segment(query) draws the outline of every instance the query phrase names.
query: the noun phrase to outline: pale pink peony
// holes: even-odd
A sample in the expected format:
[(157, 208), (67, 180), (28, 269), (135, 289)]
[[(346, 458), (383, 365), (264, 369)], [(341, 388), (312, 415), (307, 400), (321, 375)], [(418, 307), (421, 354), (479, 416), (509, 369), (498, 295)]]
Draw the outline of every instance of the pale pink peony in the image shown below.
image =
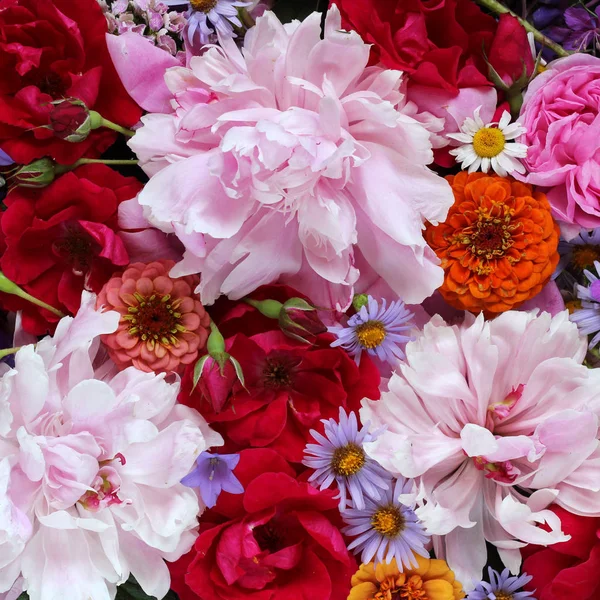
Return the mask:
[[(575, 514), (600, 516), (600, 495), (598, 426), (600, 409), (600, 371), (582, 366), (587, 344), (565, 312), (555, 315), (508, 311), (490, 322), (468, 314), (463, 325), (448, 326), (438, 315), (433, 318), (416, 340), (406, 345), (406, 360), (392, 377), (380, 401), (364, 401), (360, 418), (371, 421), (373, 427), (387, 425), (387, 430), (366, 451), (392, 473), (418, 479), (421, 501), (427, 501), (417, 512), (434, 538), (435, 555), (446, 560), (466, 587), (479, 580), (487, 558), (486, 541), (496, 546), (504, 563), (515, 573), (519, 573), (520, 549), (528, 543), (546, 545), (566, 540), (557, 517), (546, 507), (554, 501)], [(536, 527), (546, 521), (549, 531)]]
[(189, 550), (197, 536), (197, 515), (201, 507), (195, 491), (180, 484), (180, 479), (189, 473), (197, 456), (211, 445), (222, 444), (221, 436), (210, 430), (198, 412), (175, 403), (180, 383), (167, 383), (163, 377), (129, 368), (119, 373), (111, 362), (104, 362), (99, 335), (116, 330), (119, 314), (114, 312), (99, 313), (93, 310), (95, 297), (85, 292), (78, 316), (61, 319), (53, 338), (47, 337), (37, 344), (23, 347), (15, 356), (15, 368), (4, 372), (0, 384), (0, 594), (22, 586), (32, 600), (108, 600), (115, 597), (116, 586), (133, 574), (147, 594), (162, 598), (170, 587), (170, 576), (164, 560), (174, 561)]
[(527, 130), (520, 140), (529, 147), (527, 157), (523, 162), (529, 173), (525, 180), (530, 183), (551, 188), (547, 194), (556, 217), (568, 223), (591, 229), (600, 226), (600, 154), (598, 150), (598, 140), (600, 136), (600, 59), (586, 54), (575, 54), (548, 64), (547, 69), (533, 80), (525, 94), (520, 120)]
[(353, 286), (361, 274), (356, 266), (360, 255), (367, 267), (387, 279), (406, 303), (419, 303), (440, 285), (444, 276), (438, 260), (421, 235), (425, 220), (435, 223), (445, 218), (453, 199), (448, 183), (425, 166), (433, 160), (431, 135), (444, 124), (430, 115), (415, 119), (415, 110), (401, 91), (402, 73), (367, 65), (370, 47), (354, 32), (342, 32), (339, 12), (335, 6), (328, 11), (324, 36), (321, 40), (321, 15), (315, 12), (304, 21), (282, 25), (275, 15), (267, 11), (247, 34), (241, 51), (232, 40), (222, 39), (222, 48), (214, 47), (190, 61), (190, 68), (170, 68), (164, 78), (172, 94), (173, 114), (148, 114), (130, 144), (151, 179), (138, 198), (150, 223), (168, 233), (175, 233), (186, 247), (185, 259), (174, 268), (176, 276), (201, 272), (200, 294), (208, 305), (223, 293), (236, 300), (263, 284), (282, 279), (306, 293), (319, 305), (346, 307), (352, 296)]

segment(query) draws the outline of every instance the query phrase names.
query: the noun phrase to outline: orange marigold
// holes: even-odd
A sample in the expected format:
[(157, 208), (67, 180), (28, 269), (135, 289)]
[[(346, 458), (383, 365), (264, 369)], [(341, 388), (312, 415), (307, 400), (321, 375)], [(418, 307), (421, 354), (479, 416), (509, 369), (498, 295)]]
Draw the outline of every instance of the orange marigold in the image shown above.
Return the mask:
[(428, 226), (425, 235), (427, 242), (441, 260), (441, 265), (445, 272), (444, 282), (440, 291), (445, 300), (454, 307), (476, 313), (483, 312), (490, 316), (515, 308), (538, 293), (549, 280), (559, 260), (558, 252), (559, 228), (551, 216), (550, 206), (545, 194), (533, 190), (531, 186), (518, 182), (513, 179), (479, 173), (461, 172), (457, 175), (447, 177), (454, 191), (455, 201), (445, 222), (435, 226)]

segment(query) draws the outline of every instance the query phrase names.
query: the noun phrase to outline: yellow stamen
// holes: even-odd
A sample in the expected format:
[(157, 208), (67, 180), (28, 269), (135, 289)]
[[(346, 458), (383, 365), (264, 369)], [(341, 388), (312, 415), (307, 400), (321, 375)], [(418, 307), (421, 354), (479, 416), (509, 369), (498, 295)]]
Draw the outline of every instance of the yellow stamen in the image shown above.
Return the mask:
[(217, 0), (190, 0), (191, 7), (195, 10), (207, 13), (214, 8), (217, 4)]
[(368, 349), (372, 349), (379, 346), (384, 340), (387, 334), (384, 325), (379, 321), (370, 321), (357, 326), (355, 331), (359, 342), (362, 347)]
[(405, 521), (399, 508), (395, 506), (381, 507), (374, 513), (371, 519), (371, 524), (378, 533), (387, 537), (395, 537), (404, 529)]
[(508, 593), (500, 591), (501, 592), (494, 592), (494, 593), (496, 600), (513, 600), (514, 597), (513, 594)]
[(474, 152), (480, 157), (491, 158), (500, 154), (503, 150), (505, 146), (506, 140), (502, 131), (496, 128), (485, 127), (481, 129), (474, 135), (473, 142)]
[(331, 464), (334, 472), (337, 475), (347, 476), (354, 475), (360, 471), (366, 462), (366, 459), (364, 450), (355, 444), (350, 443), (342, 447), (338, 448), (334, 451)]

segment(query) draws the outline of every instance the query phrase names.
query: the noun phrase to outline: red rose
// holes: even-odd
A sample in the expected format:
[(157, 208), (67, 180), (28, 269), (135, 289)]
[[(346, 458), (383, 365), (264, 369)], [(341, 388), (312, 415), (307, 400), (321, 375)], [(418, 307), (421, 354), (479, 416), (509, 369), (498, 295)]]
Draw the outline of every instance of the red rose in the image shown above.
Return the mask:
[(550, 508), (560, 519), (564, 533), (572, 536), (569, 541), (545, 547), (535, 546), (528, 546), (521, 551), (524, 557), (523, 570), (534, 578), (524, 587), (529, 591), (536, 590), (535, 597), (539, 600), (597, 600), (600, 596), (600, 518), (592, 518), (575, 515), (556, 505)]
[(496, 72), (509, 87), (522, 77), (524, 73), (528, 76), (532, 75), (535, 64), (526, 31), (516, 18), (508, 14), (504, 14), (499, 17), (498, 29), (492, 44), (488, 59)]
[[(219, 306), (211, 313), (226, 341), (226, 351), (241, 363), (245, 381), (245, 388), (236, 379), (232, 368), (224, 370), (224, 385), (219, 388), (211, 378), (206, 386), (201, 377), (199, 386), (191, 394), (193, 365), (189, 367), (184, 376), (180, 401), (199, 410), (210, 424), (228, 440), (228, 450), (233, 451), (249, 447), (272, 447), (290, 461), (301, 462), (311, 428), (319, 428), (321, 419), (338, 418), (340, 405), (349, 411), (357, 411), (363, 398), (379, 399), (379, 371), (367, 356), (363, 356), (359, 367), (343, 349), (329, 347), (335, 338), (330, 334), (324, 333), (315, 336), (313, 344), (302, 343), (285, 335), (279, 328), (278, 321), (263, 316), (254, 308), (243, 302), (228, 303), (232, 308), (219, 318)], [(283, 302), (299, 293), (285, 286), (265, 286), (251, 296), (256, 299), (270, 298)], [(228, 398), (210, 398), (215, 389), (228, 393)]]
[(496, 22), (494, 18), (483, 13), (472, 0), (337, 0), (333, 1), (340, 8), (344, 28), (356, 30), (366, 42), (372, 43), (372, 63), (382, 62), (385, 67), (404, 71), (410, 74), (412, 83), (435, 88), (457, 95), (460, 88), (474, 87), (491, 85), (487, 78), (487, 67), (484, 60), (483, 49), (489, 50), (496, 28)]
[(334, 493), (328, 490), (320, 492), (308, 484), (295, 479), (294, 472), (280, 455), (269, 449), (243, 450), (234, 473), (244, 487), (244, 495), (234, 495), (222, 492), (215, 507), (202, 515), (200, 526), (200, 535), (191, 552), (169, 567), (172, 575), (172, 587), (182, 600), (272, 600), (309, 598), (313, 600), (347, 600), (351, 576), (356, 570), (356, 562), (348, 551), (339, 529), (341, 522)]
[[(143, 186), (135, 178), (124, 177), (103, 164), (83, 166), (60, 177), (47, 187), (40, 189), (16, 188), (9, 193), (5, 200), (8, 209), (0, 215), (0, 239), (4, 248), (0, 260), (0, 268), (7, 277), (22, 287), (29, 293), (64, 312), (75, 313), (79, 307), (83, 288), (99, 293), (102, 286), (119, 267), (128, 264), (129, 260), (124, 244), (115, 232), (117, 228), (117, 210), (120, 203), (135, 196)], [(9, 310), (23, 310), (23, 326), (26, 331), (36, 334), (43, 334), (58, 320), (56, 316), (14, 296), (2, 295), (2, 305)]]
[(112, 64), (105, 41), (106, 21), (97, 0), (1, 0), (0, 16), (0, 146), (15, 162), (25, 164), (45, 155), (50, 156), (60, 163), (71, 164), (85, 154), (98, 155), (108, 148), (117, 134), (104, 128), (92, 132), (86, 140), (76, 144), (59, 139), (47, 128), (52, 101), (63, 98), (77, 98), (109, 120), (125, 126), (132, 126), (140, 119), (141, 110), (125, 91)]

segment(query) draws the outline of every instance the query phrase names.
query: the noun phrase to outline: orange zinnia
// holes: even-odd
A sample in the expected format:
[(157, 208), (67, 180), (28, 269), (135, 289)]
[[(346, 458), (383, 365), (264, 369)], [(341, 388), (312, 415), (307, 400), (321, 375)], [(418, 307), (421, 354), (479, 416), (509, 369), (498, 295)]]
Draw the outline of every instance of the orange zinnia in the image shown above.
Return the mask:
[(483, 311), (490, 316), (515, 308), (538, 293), (549, 280), (559, 260), (558, 252), (559, 228), (552, 218), (548, 201), (544, 193), (533, 191), (532, 187), (509, 178), (476, 173), (461, 172), (457, 175), (447, 177), (454, 191), (455, 201), (445, 222), (435, 226), (428, 226), (425, 235), (427, 242), (441, 260), (441, 265), (445, 272), (444, 282), (440, 291), (445, 300), (454, 307), (477, 313)]

